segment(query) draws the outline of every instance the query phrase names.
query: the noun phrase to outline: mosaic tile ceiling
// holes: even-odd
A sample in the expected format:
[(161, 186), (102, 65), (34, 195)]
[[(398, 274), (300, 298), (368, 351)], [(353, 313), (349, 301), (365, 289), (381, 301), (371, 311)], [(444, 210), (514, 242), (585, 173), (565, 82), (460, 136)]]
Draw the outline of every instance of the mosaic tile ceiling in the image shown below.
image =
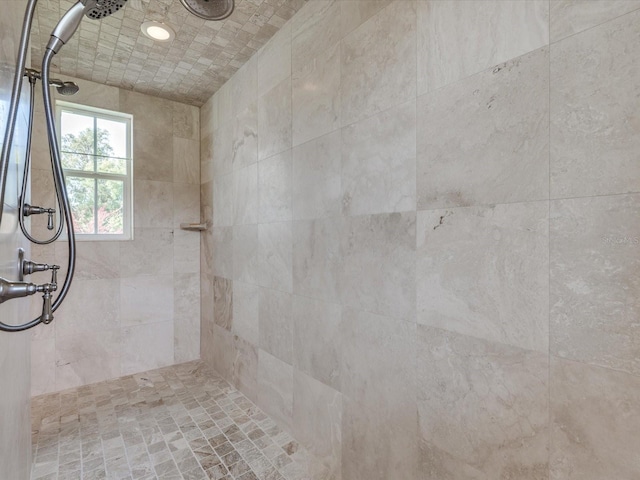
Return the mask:
[[(128, 0), (127, 5), (117, 13), (98, 22), (85, 18), (73, 38), (56, 56), (52, 71), (62, 76), (67, 75), (200, 106), (232, 76), (304, 4), (306, 0), (236, 0), (235, 11), (224, 21), (205, 21), (190, 14), (178, 0)], [(32, 65), (37, 69), (51, 32), (61, 17), (75, 2), (68, 0), (39, 0), (31, 36)], [(139, 26), (146, 21), (157, 21), (170, 25), (177, 35), (171, 42), (155, 42), (143, 35)]]

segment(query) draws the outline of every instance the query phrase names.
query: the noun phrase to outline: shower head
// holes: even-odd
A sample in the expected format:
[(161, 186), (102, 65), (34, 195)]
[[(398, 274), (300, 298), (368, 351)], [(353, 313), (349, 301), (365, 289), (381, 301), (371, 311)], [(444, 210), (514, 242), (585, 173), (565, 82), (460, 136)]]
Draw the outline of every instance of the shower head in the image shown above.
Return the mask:
[[(49, 81), (49, 85), (56, 88), (59, 94), (67, 96), (70, 95), (75, 95), (79, 91), (79, 87), (76, 83), (69, 81), (64, 81), (50, 77)], [(34, 83), (42, 78), (41, 73), (37, 70), (30, 68), (26, 68), (24, 76), (28, 77), (30, 82)]]
[(61, 86), (56, 86), (57, 92), (65, 96), (75, 95), (79, 91), (79, 87), (76, 83), (68, 81), (69, 82), (61, 82)]
[(226, 18), (233, 12), (234, 6), (234, 0), (180, 0), (184, 7), (192, 14), (206, 20), (221, 20)]
[(127, 0), (85, 0), (84, 2), (86, 7), (85, 14), (88, 18), (96, 20), (100, 19), (115, 13), (125, 6)]
[(69, 41), (81, 23), (83, 14), (92, 19), (101, 19), (116, 12), (122, 8), (127, 0), (80, 0), (68, 10), (55, 27), (51, 35), (47, 48), (57, 54), (61, 47)]

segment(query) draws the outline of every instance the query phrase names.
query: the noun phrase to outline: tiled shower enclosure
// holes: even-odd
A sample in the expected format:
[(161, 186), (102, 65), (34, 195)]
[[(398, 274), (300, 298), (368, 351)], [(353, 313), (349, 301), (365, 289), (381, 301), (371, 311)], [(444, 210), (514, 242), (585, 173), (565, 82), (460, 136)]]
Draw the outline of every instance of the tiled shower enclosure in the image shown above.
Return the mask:
[(638, 120), (640, 84), (640, 3), (620, 1), (346, 1), (311, 1), (201, 109), (202, 213), (214, 227), (203, 236), (201, 356), (322, 459), (331, 477), (346, 480), (399, 479), (573, 479), (636, 478), (639, 474), (640, 385), (638, 355), (640, 196), (640, 129)]

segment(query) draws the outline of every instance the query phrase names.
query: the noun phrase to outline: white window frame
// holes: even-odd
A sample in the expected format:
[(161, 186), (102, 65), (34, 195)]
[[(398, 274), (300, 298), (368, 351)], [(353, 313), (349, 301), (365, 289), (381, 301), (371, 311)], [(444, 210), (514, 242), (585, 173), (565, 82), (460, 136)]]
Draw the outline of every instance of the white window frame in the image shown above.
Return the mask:
[[(59, 146), (61, 150), (61, 117), (63, 111), (94, 117), (94, 129), (96, 118), (127, 123), (127, 134), (126, 171), (125, 175), (64, 169), (65, 177), (70, 176), (78, 178), (85, 178), (123, 181), (124, 186), (123, 197), (123, 234), (76, 233), (76, 240), (81, 241), (123, 241), (134, 240), (134, 222), (133, 207), (134, 203), (133, 178), (133, 116), (125, 113), (57, 100), (56, 105), (56, 126)], [(97, 195), (97, 188), (94, 194)]]

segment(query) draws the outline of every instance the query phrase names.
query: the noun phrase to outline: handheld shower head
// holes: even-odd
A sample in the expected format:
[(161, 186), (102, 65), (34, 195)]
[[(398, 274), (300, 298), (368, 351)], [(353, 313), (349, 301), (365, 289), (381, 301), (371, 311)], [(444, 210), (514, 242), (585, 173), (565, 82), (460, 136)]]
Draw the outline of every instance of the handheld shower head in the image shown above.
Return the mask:
[(51, 34), (51, 38), (46, 49), (52, 50), (55, 55), (62, 46), (68, 42), (79, 26), (82, 20), (83, 15), (93, 19), (101, 19), (116, 12), (123, 7), (127, 0), (79, 0), (71, 8), (60, 20)]
[(184, 7), (192, 14), (200, 18), (207, 20), (221, 20), (227, 18), (234, 11), (234, 0), (180, 0)]
[(115, 13), (125, 6), (127, 0), (85, 0), (86, 9), (85, 14), (88, 18), (96, 20), (100, 19)]

